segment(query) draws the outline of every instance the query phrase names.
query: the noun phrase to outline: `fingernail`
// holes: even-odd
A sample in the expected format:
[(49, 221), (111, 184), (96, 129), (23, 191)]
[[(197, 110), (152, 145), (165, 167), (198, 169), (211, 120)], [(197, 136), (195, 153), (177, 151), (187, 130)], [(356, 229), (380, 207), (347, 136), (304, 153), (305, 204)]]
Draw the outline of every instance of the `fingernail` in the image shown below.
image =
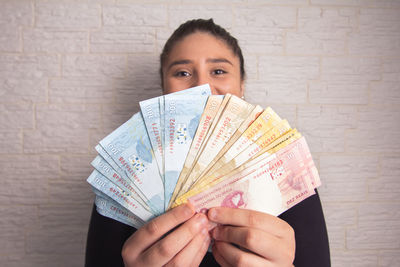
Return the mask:
[(198, 221), (200, 225), (205, 225), (207, 222), (207, 218), (204, 216), (206, 215), (200, 214), (195, 215), (197, 216), (197, 221)]
[(213, 220), (217, 218), (217, 210), (215, 209), (211, 209), (207, 212), (209, 213), (207, 214), (210, 219)]

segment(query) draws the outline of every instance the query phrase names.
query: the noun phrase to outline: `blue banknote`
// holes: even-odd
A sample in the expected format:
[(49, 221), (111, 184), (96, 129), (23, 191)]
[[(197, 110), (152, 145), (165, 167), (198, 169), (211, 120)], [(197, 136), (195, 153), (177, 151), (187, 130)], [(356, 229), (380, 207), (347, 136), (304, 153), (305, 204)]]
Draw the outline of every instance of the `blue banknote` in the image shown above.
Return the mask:
[(164, 213), (164, 187), (152, 149), (150, 142), (141, 113), (136, 113), (126, 122), (115, 130), (101, 141), (100, 144), (113, 160), (126, 174), (134, 183), (140, 191), (144, 194), (146, 203), (152, 210), (156, 211), (156, 215)]
[(143, 199), (137, 192), (141, 192), (131, 180), (124, 177), (119, 173), (112, 168), (110, 164), (99, 155), (91, 162), (91, 165), (108, 179), (119, 187), (125, 191), (130, 193), (132, 197), (136, 200), (145, 208), (151, 212), (151, 209), (146, 203)]
[(123, 190), (107, 179), (106, 177), (96, 170), (95, 169), (87, 179), (87, 181), (93, 188), (98, 190), (117, 202), (118, 204), (127, 209), (138, 217), (143, 221), (151, 220), (155, 215), (149, 211), (141, 206), (129, 193)]
[(96, 195), (95, 200), (96, 210), (102, 215), (118, 221), (131, 226), (137, 228), (137, 229), (144, 225), (144, 222), (139, 218), (128, 210), (119, 205), (119, 204), (100, 191), (93, 189)]
[(202, 114), (209, 95), (205, 94), (203, 95), (194, 95), (190, 97), (186, 95), (164, 95), (164, 102), (165, 107), (164, 115), (164, 124), (165, 128), (164, 137), (165, 148), (164, 155), (165, 183), (164, 182), (165, 192), (165, 209), (167, 209), (178, 179), (181, 172), (188, 152), (199, 123), (200, 118)]
[[(164, 100), (163, 96), (156, 97), (146, 100), (139, 102), (139, 103), (146, 127), (152, 148), (161, 176), (164, 182), (164, 163), (163, 161), (164, 157), (163, 155), (164, 151), (163, 136), (164, 122), (163, 118), (164, 110)], [(195, 95), (210, 95), (211, 91), (209, 85), (205, 83), (205, 85), (198, 86), (184, 90), (169, 94), (170, 95), (184, 95), (188, 96)]]

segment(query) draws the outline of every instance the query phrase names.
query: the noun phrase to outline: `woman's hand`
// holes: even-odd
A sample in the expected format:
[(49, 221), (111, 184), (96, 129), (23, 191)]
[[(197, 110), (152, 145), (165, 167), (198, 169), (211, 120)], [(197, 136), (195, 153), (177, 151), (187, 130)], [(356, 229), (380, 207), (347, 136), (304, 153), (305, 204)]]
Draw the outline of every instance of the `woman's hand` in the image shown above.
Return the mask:
[[(125, 242), (122, 251), (122, 256), (126, 266), (160, 266), (164, 265), (169, 266), (198, 266), (206, 253), (209, 245), (210, 239), (208, 231), (208, 222), (207, 217), (203, 214), (198, 214), (194, 215), (194, 209), (189, 203), (175, 208), (160, 216), (154, 219), (138, 230)], [(173, 232), (168, 232), (174, 228)], [(167, 232), (168, 235), (164, 236)]]
[[(215, 240), (213, 248), (213, 254), (217, 262), (222, 266), (293, 266), (293, 262), (295, 254), (295, 241), (294, 232), (291, 226), (284, 221), (274, 216), (264, 213), (243, 209), (221, 208), (213, 208), (208, 211), (208, 217), (211, 221), (222, 224), (213, 229), (212, 236)], [(239, 245), (242, 249), (240, 249), (232, 244)]]

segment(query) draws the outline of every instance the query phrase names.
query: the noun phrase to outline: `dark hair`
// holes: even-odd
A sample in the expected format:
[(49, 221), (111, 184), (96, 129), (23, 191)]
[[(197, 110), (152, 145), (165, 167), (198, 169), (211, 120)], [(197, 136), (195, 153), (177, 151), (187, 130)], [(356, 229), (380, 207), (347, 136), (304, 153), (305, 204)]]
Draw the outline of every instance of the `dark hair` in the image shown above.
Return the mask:
[(160, 56), (160, 70), (161, 84), (163, 87), (163, 74), (162, 69), (169, 55), (175, 44), (181, 40), (185, 37), (193, 33), (198, 32), (203, 32), (208, 33), (219, 39), (223, 40), (231, 49), (236, 56), (238, 56), (240, 63), (240, 71), (241, 79), (244, 80), (245, 78), (244, 60), (241, 49), (239, 46), (237, 39), (233, 37), (230, 33), (220, 26), (214, 23), (213, 19), (203, 20), (205, 19), (193, 19), (195, 20), (190, 20), (180, 25), (173, 33), (170, 37), (165, 44), (162, 52)]

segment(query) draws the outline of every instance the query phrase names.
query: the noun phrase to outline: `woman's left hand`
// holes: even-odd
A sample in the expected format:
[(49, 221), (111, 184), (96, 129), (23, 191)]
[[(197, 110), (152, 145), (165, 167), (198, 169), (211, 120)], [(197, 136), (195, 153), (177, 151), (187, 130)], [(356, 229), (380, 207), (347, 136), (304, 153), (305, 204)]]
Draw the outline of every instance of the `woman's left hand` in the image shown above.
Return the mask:
[[(250, 210), (220, 207), (216, 208), (211, 208), (208, 212), (209, 220), (221, 224), (213, 229), (212, 236), (215, 240), (213, 248), (213, 254), (217, 262), (222, 266), (293, 266), (293, 262), (295, 254), (295, 238), (293, 228), (286, 222), (274, 216), (264, 213)], [(231, 244), (241, 246), (239, 248)]]

